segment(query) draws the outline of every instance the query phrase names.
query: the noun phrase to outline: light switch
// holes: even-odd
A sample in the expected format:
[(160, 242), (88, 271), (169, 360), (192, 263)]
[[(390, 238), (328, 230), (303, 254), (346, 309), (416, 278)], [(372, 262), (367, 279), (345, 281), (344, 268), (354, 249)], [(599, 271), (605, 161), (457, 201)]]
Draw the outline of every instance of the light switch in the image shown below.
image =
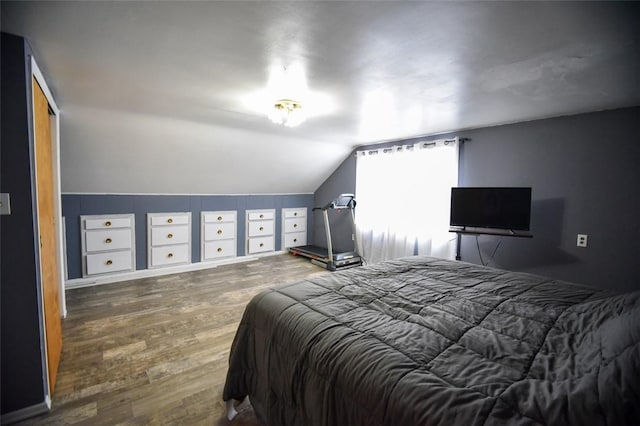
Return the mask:
[(9, 215), (11, 214), (10, 207), (10, 194), (8, 193), (0, 193), (0, 215)]

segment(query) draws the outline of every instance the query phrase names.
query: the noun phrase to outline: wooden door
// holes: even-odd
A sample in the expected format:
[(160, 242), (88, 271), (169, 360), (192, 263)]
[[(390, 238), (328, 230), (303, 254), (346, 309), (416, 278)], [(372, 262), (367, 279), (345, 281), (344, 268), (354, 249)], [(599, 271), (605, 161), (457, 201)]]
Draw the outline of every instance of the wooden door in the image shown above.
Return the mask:
[(61, 318), (59, 304), (59, 293), (58, 272), (56, 250), (56, 237), (54, 221), (53, 179), (52, 162), (51, 126), (49, 113), (50, 109), (47, 99), (35, 78), (33, 79), (36, 165), (37, 203), (39, 228), (42, 289), (44, 308), (48, 369), (50, 389), (50, 394), (53, 394), (60, 358), (62, 346)]

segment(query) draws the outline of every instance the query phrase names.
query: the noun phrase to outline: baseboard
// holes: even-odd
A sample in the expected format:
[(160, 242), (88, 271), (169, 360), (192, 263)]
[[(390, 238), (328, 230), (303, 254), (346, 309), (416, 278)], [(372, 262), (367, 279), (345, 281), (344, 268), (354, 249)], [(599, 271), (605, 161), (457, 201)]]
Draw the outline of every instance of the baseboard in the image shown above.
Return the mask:
[(206, 262), (198, 262), (185, 265), (152, 269), (145, 269), (119, 274), (115, 274), (85, 278), (70, 279), (65, 282), (65, 289), (71, 289), (94, 286), (138, 279), (166, 275), (215, 268), (219, 266), (244, 262), (254, 261), (261, 257), (265, 257), (287, 253), (286, 249), (281, 251), (277, 251), (248, 256), (241, 256), (214, 261)]
[(51, 401), (49, 397), (50, 396), (46, 396), (44, 401), (40, 403), (1, 415), (0, 420), (0, 424), (4, 425), (8, 425), (33, 417), (49, 412), (51, 408)]

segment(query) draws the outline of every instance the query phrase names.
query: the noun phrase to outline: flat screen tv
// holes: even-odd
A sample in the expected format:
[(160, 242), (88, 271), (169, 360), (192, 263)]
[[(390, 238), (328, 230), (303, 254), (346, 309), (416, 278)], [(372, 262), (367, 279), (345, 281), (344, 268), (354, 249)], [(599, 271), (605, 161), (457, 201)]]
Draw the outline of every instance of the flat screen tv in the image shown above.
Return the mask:
[(450, 225), (456, 227), (471, 227), (501, 229), (515, 231), (529, 231), (530, 227), (531, 193), (531, 187), (457, 187), (452, 189), (451, 196)]

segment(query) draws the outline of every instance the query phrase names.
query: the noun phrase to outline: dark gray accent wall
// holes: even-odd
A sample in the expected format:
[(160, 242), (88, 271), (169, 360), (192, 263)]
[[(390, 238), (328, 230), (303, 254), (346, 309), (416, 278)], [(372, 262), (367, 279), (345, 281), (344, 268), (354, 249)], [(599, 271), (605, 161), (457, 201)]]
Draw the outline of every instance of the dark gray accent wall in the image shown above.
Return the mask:
[[(342, 193), (355, 193), (356, 164), (354, 155), (350, 155), (323, 184), (314, 194), (314, 202), (316, 206), (320, 207), (325, 205)], [(354, 244), (352, 240), (352, 226), (348, 210), (330, 210), (328, 213), (334, 251), (350, 251), (354, 249)], [(321, 211), (314, 211), (313, 241), (318, 245), (327, 248), (325, 229)], [(356, 201), (356, 211), (357, 209), (357, 199)]]
[[(640, 290), (640, 106), (450, 133), (411, 140), (426, 140), (457, 136), (471, 139), (462, 146), (460, 168), (460, 186), (531, 186), (533, 191), (531, 225), (532, 239), (486, 236), (475, 237), (463, 235), (461, 250), (462, 260), (480, 264), (479, 247), (485, 263), (504, 269), (530, 272), (607, 289), (624, 291)], [(355, 157), (350, 155), (336, 172), (317, 190), (316, 196), (342, 188), (355, 188)], [(576, 246), (577, 233), (588, 234), (588, 247), (580, 248)], [(345, 245), (344, 235), (335, 236)], [(395, 200), (400, 209), (403, 201)], [(499, 242), (494, 258), (490, 258)]]
[(39, 271), (37, 267), (39, 260), (36, 242), (36, 219), (33, 185), (33, 140), (30, 134), (31, 89), (30, 50), (23, 38), (1, 33), (1, 81), (0, 85), (1, 99), (0, 191), (11, 195), (11, 215), (0, 216), (0, 264), (1, 352), (1, 413), (5, 414), (41, 403), (45, 400), (45, 386), (41, 347), (40, 310), (38, 299)]
[[(310, 213), (313, 203), (313, 194), (272, 195), (225, 195), (217, 196), (195, 195), (107, 195), (85, 194), (62, 194), (62, 209), (66, 227), (67, 256), (68, 278), (82, 278), (80, 216), (100, 214), (135, 214), (136, 260), (136, 270), (147, 269), (147, 213), (178, 212), (192, 212), (192, 263), (200, 262), (201, 257), (200, 224), (200, 211), (237, 210), (237, 248), (239, 257), (245, 254), (245, 210), (250, 209), (276, 209), (275, 249), (281, 250), (281, 208), (307, 207)], [(308, 222), (309, 229), (313, 228), (313, 217), (311, 216)]]

